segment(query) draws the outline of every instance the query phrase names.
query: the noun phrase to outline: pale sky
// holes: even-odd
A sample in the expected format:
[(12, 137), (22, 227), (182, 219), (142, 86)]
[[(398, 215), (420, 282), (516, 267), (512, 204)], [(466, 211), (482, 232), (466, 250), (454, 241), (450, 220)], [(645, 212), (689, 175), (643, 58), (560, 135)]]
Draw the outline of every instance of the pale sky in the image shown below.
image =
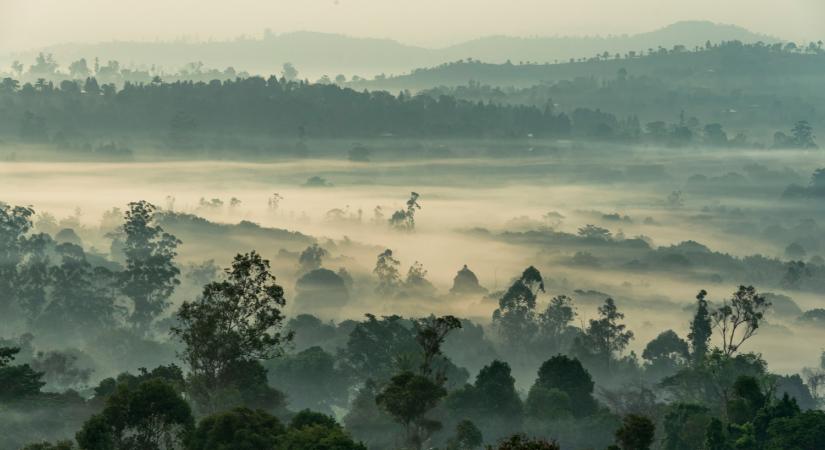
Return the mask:
[(114, 40), (168, 40), (185, 37), (203, 40), (232, 38), (244, 34), (258, 37), (266, 27), (277, 33), (302, 30), (333, 32), (355, 36), (392, 38), (406, 43), (427, 46), (440, 46), (491, 34), (526, 36), (630, 34), (652, 30), (679, 20), (705, 20), (742, 26), (754, 31), (798, 41), (825, 39), (825, 0), (288, 0), (0, 0), (0, 51), (16, 51), (67, 42), (92, 42)]

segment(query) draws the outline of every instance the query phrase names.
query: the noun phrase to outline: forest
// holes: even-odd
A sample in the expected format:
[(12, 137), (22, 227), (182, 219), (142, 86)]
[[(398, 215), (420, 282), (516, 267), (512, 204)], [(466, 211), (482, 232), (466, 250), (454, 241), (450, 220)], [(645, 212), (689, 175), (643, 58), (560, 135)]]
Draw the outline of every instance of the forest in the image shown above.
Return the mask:
[[(529, 265), (502, 290), (489, 292), (466, 265), (457, 273), (443, 302), (483, 296), (496, 303), (488, 325), (452, 315), (411, 316), (366, 314), (363, 318), (329, 322), (309, 313), (286, 314), (288, 301), (322, 311), (346, 305), (354, 283), (368, 283), (374, 295), (403, 302), (436, 294), (421, 263), (414, 263), (404, 277), (392, 249), (379, 252), (368, 280), (324, 267), (331, 253), (316, 242), (287, 257), (295, 264), (297, 297), (288, 299), (268, 260), (255, 251), (235, 255), (224, 270), (211, 261), (183, 266), (177, 259), (182, 240), (162, 226), (189, 218), (140, 200), (106, 214), (100, 229), (112, 243), (106, 254), (89, 247), (69, 227), (49, 235), (55, 219), (34, 221), (37, 211), (28, 207), (2, 205), (2, 302), (5, 330), (26, 331), (2, 341), (0, 376), (5, 448), (45, 449), (206, 448), (349, 449), (368, 448), (552, 448), (695, 449), (758, 448), (818, 448), (825, 440), (825, 415), (820, 411), (825, 362), (798, 375), (775, 375), (750, 341), (775, 314), (770, 295), (743, 284), (717, 302), (699, 287), (689, 312), (686, 335), (663, 329), (637, 353), (626, 349), (635, 336), (613, 298), (604, 297), (590, 320), (577, 322), (579, 306), (572, 296), (552, 293), (539, 269)], [(415, 193), (384, 225), (412, 233), (420, 196)], [(518, 388), (514, 374), (532, 369), (526, 394)], [(591, 224), (579, 234), (593, 237), (600, 230)], [(170, 301), (180, 290), (188, 294), (177, 306)], [(101, 379), (96, 371), (114, 374)]]
[[(549, 6), (520, 0), (406, 5), (390, 14), (373, 0), (281, 4), (241, 1), (229, 10), (208, 1), (173, 17), (182, 4), (149, 0), (128, 7), (101, 1), (29, 6), (12, 0), (0, 22), (0, 450), (825, 450), (825, 162), (821, 132), (825, 127), (825, 58), (815, 8), (807, 6), (816, 34), (786, 6), (761, 28), (744, 9), (733, 11), (751, 28), (694, 20), (665, 2), (653, 9), (628, 0), (621, 34), (599, 21), (617, 11), (613, 4)], [(374, 30), (414, 23), (413, 40)], [(252, 36), (251, 16), (282, 25)], [(734, 1), (696, 9), (718, 18)], [(658, 13), (679, 21), (650, 27)], [(7, 31), (27, 22), (31, 37)], [(155, 13), (157, 24), (131, 19)], [(68, 4), (73, 20), (57, 20)], [(561, 34), (572, 23), (584, 34)], [(452, 17), (446, 32), (434, 20)], [(186, 29), (198, 37), (169, 37)], [(525, 25), (540, 15), (541, 29)]]

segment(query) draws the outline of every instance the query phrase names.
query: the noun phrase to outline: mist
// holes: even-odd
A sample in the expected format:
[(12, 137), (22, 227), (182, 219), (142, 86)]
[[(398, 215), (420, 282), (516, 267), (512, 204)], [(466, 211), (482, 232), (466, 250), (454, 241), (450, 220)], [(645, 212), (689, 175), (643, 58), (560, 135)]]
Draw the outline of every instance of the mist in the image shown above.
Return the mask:
[(272, 450), (578, 450), (815, 449), (825, 443), (825, 208), (825, 154), (821, 147), (825, 118), (825, 53), (821, 33), (825, 11), (818, 2), (602, 2), (416, 2), (342, 0), (296, 4), (277, 2), (198, 3), (186, 1), (117, 5), (96, 1), (14, 2), (4, 3), (0, 38), (0, 450), (157, 450), (257, 449)]

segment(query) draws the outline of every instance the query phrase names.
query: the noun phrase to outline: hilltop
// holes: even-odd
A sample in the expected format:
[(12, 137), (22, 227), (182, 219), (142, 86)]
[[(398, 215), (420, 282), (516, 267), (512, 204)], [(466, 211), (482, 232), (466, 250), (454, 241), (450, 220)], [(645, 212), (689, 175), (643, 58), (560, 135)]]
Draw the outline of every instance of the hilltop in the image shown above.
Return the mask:
[(572, 37), (567, 36), (533, 37), (489, 36), (441, 48), (427, 48), (409, 45), (388, 39), (366, 38), (308, 31), (277, 34), (265, 33), (261, 38), (244, 38), (228, 41), (189, 42), (185, 41), (74, 43), (61, 44), (12, 55), (0, 56), (0, 64), (18, 60), (30, 65), (38, 52), (51, 53), (63, 67), (81, 58), (91, 61), (98, 57), (101, 64), (115, 59), (125, 66), (176, 70), (188, 62), (200, 61), (207, 67), (232, 67), (255, 74), (268, 74), (279, 71), (283, 63), (290, 62), (298, 68), (302, 77), (316, 78), (324, 74), (332, 77), (339, 73), (372, 78), (376, 73), (401, 74), (420, 67), (435, 66), (446, 62), (469, 58), (494, 63), (532, 61), (544, 63), (591, 56), (597, 53), (621, 53), (681, 45), (691, 49), (708, 41), (777, 42), (776, 38), (755, 33), (740, 27), (701, 21), (678, 22), (660, 29), (636, 35)]

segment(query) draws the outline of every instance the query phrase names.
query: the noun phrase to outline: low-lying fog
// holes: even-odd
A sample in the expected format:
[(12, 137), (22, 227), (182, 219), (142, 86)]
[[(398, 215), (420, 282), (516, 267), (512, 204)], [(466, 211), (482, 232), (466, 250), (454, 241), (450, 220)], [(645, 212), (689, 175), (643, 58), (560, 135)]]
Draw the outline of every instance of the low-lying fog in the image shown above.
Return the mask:
[[(330, 318), (358, 317), (365, 313), (419, 315), (450, 312), (487, 322), (497, 302), (493, 299), (457, 299), (447, 295), (457, 270), (467, 264), (491, 292), (501, 290), (528, 265), (535, 265), (549, 282), (545, 302), (555, 294), (569, 293), (578, 305), (579, 320), (587, 321), (606, 294), (614, 297), (636, 337), (631, 346), (637, 352), (663, 329), (672, 328), (684, 337), (696, 293), (704, 287), (715, 301), (728, 296), (740, 284), (754, 284), (760, 291), (787, 294), (803, 311), (822, 306), (822, 291), (778, 285), (773, 274), (761, 283), (749, 272), (706, 267), (692, 259), (658, 264), (655, 249), (694, 240), (712, 251), (738, 258), (758, 254), (787, 261), (786, 248), (796, 241), (804, 246), (806, 262), (825, 253), (825, 241), (817, 225), (823, 215), (816, 205), (781, 198), (789, 184), (806, 185), (822, 155), (800, 151), (664, 149), (615, 149), (579, 148), (519, 159), (490, 157), (352, 162), (340, 159), (300, 160), (261, 163), (215, 162), (52, 163), (42, 162), (5, 162), (0, 165), (0, 190), (4, 203), (33, 206), (41, 217), (48, 212), (56, 217), (59, 229), (78, 220), (84, 245), (108, 254), (110, 243), (100, 228), (105, 212), (143, 198), (165, 209), (198, 215), (211, 221), (228, 224), (250, 221), (262, 226), (307, 234), (330, 252), (323, 265), (335, 270), (344, 266), (356, 279), (350, 304), (345, 310), (319, 312)], [(245, 227), (227, 227), (218, 235), (191, 227), (178, 229), (175, 224), (164, 226), (183, 240), (179, 260), (184, 264), (212, 259), (224, 267), (235, 253), (255, 249), (270, 260), (289, 297), (296, 279), (296, 253), (307, 247), (307, 241), (274, 234), (250, 233)], [(796, 372), (803, 366), (815, 365), (825, 337), (825, 329), (799, 325), (794, 315), (776, 313), (747, 347), (763, 353), (774, 372)], [(413, 262), (421, 262), (440, 293), (428, 299), (379, 299), (370, 286), (358, 288), (359, 280), (369, 279), (377, 254), (389, 247), (401, 262), (402, 277)], [(411, 191), (421, 194), (413, 233), (390, 230), (386, 222), (395, 210), (402, 209)], [(611, 231), (609, 242), (597, 240), (570, 241), (588, 223)], [(176, 293), (177, 303), (195, 291)], [(647, 249), (632, 244), (647, 241)]]

